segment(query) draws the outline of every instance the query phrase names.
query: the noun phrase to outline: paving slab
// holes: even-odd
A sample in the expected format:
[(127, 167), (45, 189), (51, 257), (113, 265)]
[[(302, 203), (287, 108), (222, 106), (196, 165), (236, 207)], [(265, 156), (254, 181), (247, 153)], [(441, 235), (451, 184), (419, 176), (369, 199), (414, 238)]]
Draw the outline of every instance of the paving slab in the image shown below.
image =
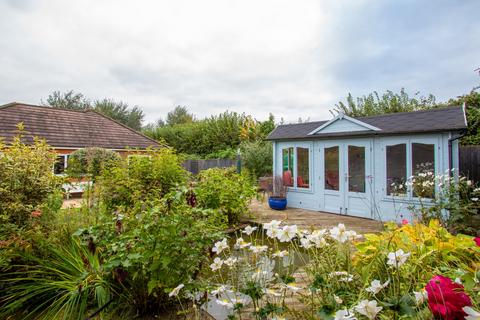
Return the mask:
[(319, 229), (332, 227), (342, 223), (349, 229), (353, 230), (360, 234), (371, 233), (376, 233), (382, 231), (384, 225), (380, 222), (375, 220), (345, 215), (335, 214), (319, 211), (315, 211), (296, 208), (288, 208), (282, 211), (273, 210), (269, 208), (267, 199), (253, 200), (250, 205), (251, 217), (244, 217), (245, 222), (264, 223), (273, 220), (279, 220), (284, 221), (285, 224), (295, 224), (300, 227), (308, 229), (309, 228)]

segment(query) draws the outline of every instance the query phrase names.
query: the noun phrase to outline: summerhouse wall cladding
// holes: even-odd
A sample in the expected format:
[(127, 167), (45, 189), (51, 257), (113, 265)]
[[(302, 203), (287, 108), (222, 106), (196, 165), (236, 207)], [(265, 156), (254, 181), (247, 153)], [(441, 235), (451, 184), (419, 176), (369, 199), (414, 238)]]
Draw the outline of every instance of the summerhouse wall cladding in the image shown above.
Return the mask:
[(421, 173), (431, 175), (442, 174), (448, 169), (458, 169), (458, 139), (467, 126), (463, 107), (449, 107), (440, 109), (358, 118), (353, 118), (340, 114), (332, 120), (279, 126), (269, 135), (268, 139), (273, 141), (274, 175), (282, 176), (285, 183), (289, 186), (287, 196), (289, 207), (351, 215), (385, 221), (392, 220), (412, 219), (409, 205), (431, 202), (428, 195), (420, 198), (408, 184), (410, 176)]

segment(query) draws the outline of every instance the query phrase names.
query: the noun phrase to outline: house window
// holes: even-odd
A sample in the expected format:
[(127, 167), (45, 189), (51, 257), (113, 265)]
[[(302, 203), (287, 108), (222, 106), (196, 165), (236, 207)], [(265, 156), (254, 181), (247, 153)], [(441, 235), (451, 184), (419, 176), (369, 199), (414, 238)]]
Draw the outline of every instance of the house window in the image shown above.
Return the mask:
[(415, 180), (412, 186), (413, 188), (413, 196), (427, 198), (433, 198), (435, 186), (434, 180), (435, 172), (435, 151), (434, 144), (412, 143), (412, 164), (411, 171)]
[(284, 185), (288, 186), (293, 187), (293, 176), (294, 154), (294, 149), (295, 148), (291, 147), (282, 150), (282, 170)]
[(365, 147), (348, 146), (348, 170), (349, 192), (358, 192), (365, 193)]
[(66, 155), (58, 155), (54, 164), (53, 170), (54, 174), (60, 175), (65, 173), (65, 169), (67, 168), (68, 158), (70, 156)]
[(325, 190), (332, 190), (339, 191), (339, 146), (333, 146), (335, 147), (325, 148), (324, 152), (325, 166), (325, 170), (324, 174), (325, 178)]
[(297, 147), (297, 187), (300, 188), (309, 188), (309, 149), (307, 148)]
[(386, 166), (387, 176), (386, 185), (387, 195), (398, 194), (406, 194), (406, 187), (405, 185), (407, 177), (407, 167), (406, 163), (407, 159), (407, 144), (397, 144), (395, 145), (391, 145), (386, 147)]

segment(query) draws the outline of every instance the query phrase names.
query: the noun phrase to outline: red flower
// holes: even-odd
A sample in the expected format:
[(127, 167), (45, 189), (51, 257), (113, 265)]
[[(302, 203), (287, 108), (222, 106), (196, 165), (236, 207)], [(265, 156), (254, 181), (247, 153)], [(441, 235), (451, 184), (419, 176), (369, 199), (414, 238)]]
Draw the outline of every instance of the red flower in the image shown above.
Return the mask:
[(403, 224), (401, 225), (408, 225), (409, 223), (408, 219), (402, 219), (401, 223)]
[(428, 296), (428, 304), (429, 308), (435, 317), (444, 320), (457, 320), (464, 319), (466, 315), (463, 310), (463, 307), (472, 305), (470, 297), (464, 292), (464, 287), (460, 284), (454, 282), (449, 278), (439, 275), (437, 275), (428, 282), (426, 289)]
[(480, 237), (476, 237), (473, 239), (477, 246), (480, 246)]

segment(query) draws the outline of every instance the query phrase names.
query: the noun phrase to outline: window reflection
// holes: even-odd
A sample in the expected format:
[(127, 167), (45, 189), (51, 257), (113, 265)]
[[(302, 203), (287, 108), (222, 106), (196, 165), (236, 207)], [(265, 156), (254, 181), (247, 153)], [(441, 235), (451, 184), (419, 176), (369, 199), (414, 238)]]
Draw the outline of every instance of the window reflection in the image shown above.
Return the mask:
[(386, 153), (387, 179), (386, 183), (387, 191), (387, 195), (396, 194), (406, 194), (406, 185), (405, 185), (407, 177), (406, 156), (406, 144), (397, 144), (395, 145), (391, 145), (386, 147)]
[(349, 192), (358, 192), (365, 193), (365, 147), (348, 146), (348, 160)]
[(297, 187), (300, 188), (309, 188), (309, 150), (310, 149), (306, 148), (297, 147)]
[(325, 166), (325, 170), (324, 174), (325, 178), (325, 190), (334, 190), (339, 191), (339, 146), (334, 146), (336, 147), (325, 148), (324, 152)]
[(432, 144), (412, 143), (412, 172), (414, 177), (412, 182), (413, 192), (413, 196), (428, 198), (433, 198), (435, 186), (435, 174), (434, 169), (435, 165), (434, 152), (434, 145)]
[(286, 148), (282, 150), (282, 167), (283, 179), (284, 185), (288, 186), (293, 187), (293, 170), (294, 152), (293, 147), (289, 147), (291, 148)]

